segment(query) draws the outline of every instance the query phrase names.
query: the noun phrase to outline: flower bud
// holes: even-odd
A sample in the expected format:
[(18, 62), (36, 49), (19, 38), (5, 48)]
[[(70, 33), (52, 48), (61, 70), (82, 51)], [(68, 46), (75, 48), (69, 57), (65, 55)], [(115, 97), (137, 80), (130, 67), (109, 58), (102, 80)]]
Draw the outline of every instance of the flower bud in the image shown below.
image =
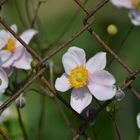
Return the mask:
[(36, 67), (39, 63), (40, 62), (36, 59), (33, 59), (31, 63), (31, 67), (33, 68), (37, 68)]
[(116, 35), (118, 33), (118, 29), (116, 25), (112, 24), (110, 24), (107, 28), (107, 30), (108, 34), (112, 35)]
[(117, 92), (116, 90), (115, 98), (117, 101), (121, 101), (125, 96), (125, 93), (120, 89), (122, 88), (118, 88)]
[(15, 102), (17, 107), (19, 108), (23, 108), (26, 104), (26, 99), (23, 97), (21, 96), (17, 98)]
[(98, 110), (95, 108), (91, 107), (87, 107), (83, 112), (83, 114), (82, 112), (83, 116), (87, 122), (94, 123), (95, 123), (96, 119), (98, 115)]

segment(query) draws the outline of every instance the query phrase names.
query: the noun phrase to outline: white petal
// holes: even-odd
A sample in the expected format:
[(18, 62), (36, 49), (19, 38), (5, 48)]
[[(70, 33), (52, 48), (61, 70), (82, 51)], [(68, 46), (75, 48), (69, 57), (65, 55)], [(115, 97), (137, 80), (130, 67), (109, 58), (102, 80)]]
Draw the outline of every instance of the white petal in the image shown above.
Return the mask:
[(111, 85), (115, 84), (115, 79), (113, 75), (107, 71), (103, 70), (99, 70), (101, 71), (97, 71), (95, 72), (90, 75), (90, 79), (92, 82), (104, 85)]
[(4, 31), (6, 30), (1, 30), (0, 33), (0, 48), (1, 50), (4, 46), (5, 48), (6, 43), (7, 45), (8, 37), (8, 32)]
[(6, 89), (8, 86), (8, 79), (7, 75), (1, 67), (0, 70), (0, 78), (1, 82), (0, 87), (0, 94), (4, 93)]
[(135, 26), (139, 26), (140, 24), (140, 12), (139, 12), (136, 10), (132, 10), (129, 12), (129, 16), (131, 20), (131, 21)]
[(131, 0), (111, 0), (111, 3), (116, 6), (118, 7), (131, 8), (133, 7)]
[(0, 60), (1, 66), (7, 68), (5, 67), (10, 67), (13, 63), (14, 59), (11, 52), (10, 52), (6, 50), (2, 50), (1, 52), (0, 50)]
[(140, 130), (140, 113), (139, 113), (136, 118), (137, 122), (137, 125)]
[(86, 60), (86, 58), (84, 50), (80, 48), (76, 47), (72, 47), (70, 48), (69, 48), (67, 52), (63, 55), (62, 62), (66, 73), (69, 74), (71, 70), (72, 69), (76, 67), (81, 65), (85, 66)]
[(70, 102), (71, 106), (74, 110), (80, 114), (91, 102), (92, 100), (92, 96), (89, 92), (87, 88), (82, 88), (80, 89), (73, 89), (71, 94), (71, 98)]
[[(23, 41), (27, 44), (29, 44), (29, 43), (33, 37), (37, 34), (37, 31), (33, 29), (29, 29), (25, 31), (20, 35), (20, 36)], [(20, 42), (17, 41), (17, 46), (21, 45)]]
[(17, 28), (16, 24), (14, 24), (9, 27), (12, 29), (16, 34), (17, 32)]
[(95, 98), (101, 101), (105, 101), (111, 99), (115, 96), (116, 91), (116, 87), (114, 85), (110, 86), (107, 86), (91, 82), (88, 84), (88, 87), (90, 91), (94, 96)]
[(88, 61), (86, 65), (86, 67), (90, 72), (91, 74), (96, 71), (101, 70), (103, 70), (105, 68), (106, 64), (106, 53), (104, 52), (100, 52), (95, 55), (90, 59)]
[(63, 92), (65, 92), (71, 88), (71, 86), (69, 82), (68, 76), (65, 74), (64, 73), (61, 77), (56, 79), (55, 86), (56, 90)]
[(19, 46), (18, 46), (14, 49), (13, 54), (14, 60), (17, 60), (21, 58), (25, 50), (25, 48), (21, 45)]
[[(24, 47), (22, 52), (20, 52), (20, 57), (18, 57), (18, 58), (14, 60), (13, 66), (17, 68), (27, 70), (31, 69), (31, 63), (33, 59), (31, 55), (30, 56), (30, 52), (29, 54), (25, 48)], [(16, 54), (18, 51), (17, 52), (15, 51), (13, 55), (16, 56)]]

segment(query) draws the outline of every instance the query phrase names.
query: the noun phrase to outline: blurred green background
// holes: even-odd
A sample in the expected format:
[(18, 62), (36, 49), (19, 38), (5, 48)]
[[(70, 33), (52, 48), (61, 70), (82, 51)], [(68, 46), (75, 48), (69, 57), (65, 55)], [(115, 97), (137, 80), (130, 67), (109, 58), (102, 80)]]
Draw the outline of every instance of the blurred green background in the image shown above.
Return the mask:
[[(47, 2), (41, 5), (39, 9), (38, 16), (38, 27), (36, 23), (34, 27), (38, 30), (38, 34), (36, 38), (32, 41), (31, 45), (37, 52), (41, 54), (40, 47), (38, 43), (45, 48), (57, 38), (63, 31), (71, 19), (74, 14), (79, 8), (77, 4), (72, 0), (47, 0)], [(107, 40), (108, 45), (115, 51), (117, 51), (121, 43), (132, 25), (128, 17), (128, 11), (123, 9), (119, 9), (108, 3), (95, 16), (95, 20), (92, 27), (97, 34), (105, 41)], [(140, 103), (130, 91), (128, 91), (124, 100), (117, 103), (116, 108), (116, 119), (120, 132), (122, 140), (134, 140), (138, 139), (140, 132), (137, 127), (136, 122), (136, 116), (139, 111), (140, 113)], [(49, 97), (45, 97), (45, 113), (43, 125), (42, 136), (41, 140), (72, 140), (71, 130), (65, 123), (60, 113), (56, 104)], [(28, 2), (29, 15), (27, 15), (26, 0), (7, 0), (0, 12), (1, 17), (10, 25), (13, 24), (17, 24), (19, 30), (19, 34), (30, 27), (30, 20), (32, 20), (35, 12), (31, 11), (38, 5), (38, 0), (27, 0)], [(37, 139), (39, 119), (41, 110), (42, 97), (38, 94), (31, 90), (27, 91), (25, 97), (27, 101), (25, 108), (21, 109), (22, 116), (29, 139), (33, 140)], [(131, 33), (125, 42), (118, 55), (135, 71), (140, 65), (139, 61), (140, 59), (140, 42), (139, 44), (140, 28), (135, 26)], [(62, 56), (67, 49), (71, 46), (77, 46), (82, 48), (86, 51), (87, 59), (93, 56), (96, 52), (101, 51), (105, 51), (96, 41), (96, 40), (92, 38), (88, 32), (84, 32), (79, 38), (74, 41), (69, 45), (62, 51), (56, 55), (51, 59), (54, 63), (54, 65), (60, 68), (60, 72), (54, 75), (54, 80), (63, 73), (63, 69), (61, 60)], [(116, 131), (112, 122), (105, 113), (101, 113), (95, 124), (89, 127), (86, 132), (94, 140), (94, 132), (96, 132), (97, 140), (118, 140), (118, 135), (117, 137)], [(80, 30), (83, 25), (83, 19), (85, 15), (82, 11), (79, 11), (78, 14), (72, 22), (68, 29), (67, 33), (63, 36), (59, 42), (44, 51), (43, 52), (42, 56), (45, 56), (50, 53), (50, 51), (57, 47), (66, 40), (68, 40), (75, 32)], [(18, 122), (17, 115), (16, 111), (13, 111), (15, 117), (10, 119), (5, 122), (2, 126), (6, 128), (10, 136), (15, 140), (23, 140), (22, 132)], [(126, 77), (129, 76), (128, 72), (119, 64), (115, 61), (107, 68), (116, 78), (117, 80), (117, 85), (120, 86), (123, 84)], [(64, 105), (60, 103), (74, 127), (78, 129), (80, 122)], [(114, 36), (109, 36), (106, 30), (109, 24), (115, 24), (118, 28), (118, 34)], [(97, 0), (88, 0), (86, 7), (90, 10), (100, 1)], [(36, 89), (41, 91), (40, 81), (36, 81), (29, 89)], [(140, 92), (140, 79), (138, 76), (133, 84), (136, 89)], [(70, 91), (68, 94), (64, 94), (60, 93), (68, 102), (70, 98)], [(18, 78), (22, 79), (26, 74), (20, 70), (18, 71), (24, 76), (20, 77), (20, 74)], [(108, 62), (112, 58), (108, 53)], [(11, 82), (14, 78), (14, 74), (10, 78)], [(46, 77), (50, 74), (47, 70)], [(12, 106), (15, 108), (15, 105)]]

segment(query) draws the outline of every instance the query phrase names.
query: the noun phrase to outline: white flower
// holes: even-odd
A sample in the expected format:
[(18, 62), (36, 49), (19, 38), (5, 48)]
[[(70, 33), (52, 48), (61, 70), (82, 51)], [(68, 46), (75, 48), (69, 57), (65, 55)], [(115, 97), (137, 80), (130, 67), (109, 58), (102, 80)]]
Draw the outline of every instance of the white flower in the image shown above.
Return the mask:
[(106, 65), (106, 53), (102, 52), (97, 53), (95, 56), (88, 60), (87, 64), (86, 61), (86, 56), (84, 50), (80, 48), (75, 47), (71, 47), (64, 55), (62, 59), (63, 64), (65, 71), (65, 72), (61, 77), (56, 79), (55, 86), (55, 88), (59, 91), (64, 92), (70, 89), (71, 88), (73, 88), (71, 95), (71, 99), (70, 103), (73, 109), (79, 113), (91, 103), (92, 99), (92, 95), (97, 99), (101, 101), (104, 101), (113, 98), (116, 92), (116, 89), (114, 85), (115, 83), (115, 79), (110, 73), (105, 70), (104, 69)]
[[(12, 70), (12, 69), (8, 69), (10, 68), (15, 67), (20, 69), (24, 69), (27, 70), (31, 68), (31, 65), (32, 57), (23, 46), (20, 42), (16, 40), (10, 32), (3, 30), (1, 30), (0, 33), (0, 60), (1, 64), (0, 65), (4, 68), (9, 68), (7, 69)], [(22, 36), (20, 36), (26, 44), (29, 44), (30, 41), (34, 36), (37, 32), (37, 31), (33, 29), (29, 29), (27, 30), (20, 35)], [(11, 28), (16, 34), (17, 32), (17, 27), (16, 25), (12, 25)]]
[(125, 8), (130, 9), (129, 16), (131, 20), (132, 23), (137, 26), (140, 25), (140, 0), (111, 0), (112, 4), (113, 4), (118, 7), (123, 8), (121, 7)]
[(2, 92), (3, 94), (8, 86), (8, 77), (5, 71), (1, 68), (0, 69), (0, 95), (2, 95)]
[(138, 113), (136, 119), (138, 128), (140, 129), (140, 113)]

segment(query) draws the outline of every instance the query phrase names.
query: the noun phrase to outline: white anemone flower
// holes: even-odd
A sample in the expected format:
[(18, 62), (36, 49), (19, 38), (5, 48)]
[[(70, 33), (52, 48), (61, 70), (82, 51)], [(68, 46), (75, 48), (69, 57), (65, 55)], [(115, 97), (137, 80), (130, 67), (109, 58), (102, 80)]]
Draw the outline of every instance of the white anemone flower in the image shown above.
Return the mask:
[(79, 113), (80, 113), (91, 103), (92, 99), (92, 95), (97, 99), (101, 101), (105, 101), (110, 99), (113, 98), (116, 92), (116, 87), (114, 86), (115, 82), (115, 79), (108, 71), (104, 70), (104, 69), (106, 65), (106, 53), (104, 52), (100, 52), (98, 53), (86, 62), (86, 56), (84, 50), (80, 48), (76, 47), (72, 47), (68, 49), (68, 50), (63, 56), (62, 61), (64, 68), (65, 72), (61, 77), (56, 79), (55, 86), (55, 87), (58, 91), (65, 92), (70, 89), (73, 88), (72, 90), (70, 102), (72, 108)]
[(139, 26), (140, 24), (140, 0), (111, 0), (112, 4), (120, 8), (125, 8), (130, 9), (129, 16), (131, 20), (131, 21), (134, 25)]
[(136, 119), (138, 128), (140, 129), (140, 113), (138, 113)]
[[(32, 59), (33, 59), (31, 55), (23, 46), (19, 41), (15, 39), (13, 35), (9, 32), (5, 30), (1, 30), (0, 33), (0, 60), (1, 64), (0, 65), (4, 68), (10, 73), (10, 69), (12, 72), (12, 67), (17, 67), (15, 68), (23, 69), (27, 70), (31, 68), (31, 63)], [(20, 36), (26, 44), (29, 44), (30, 40), (36, 35), (37, 31), (33, 29), (29, 29), (25, 31), (20, 35)], [(16, 34), (17, 32), (17, 27), (15, 24), (11, 26), (11, 28)]]
[(8, 77), (5, 71), (1, 68), (0, 69), (0, 95), (2, 95), (2, 92), (3, 94), (8, 86)]

